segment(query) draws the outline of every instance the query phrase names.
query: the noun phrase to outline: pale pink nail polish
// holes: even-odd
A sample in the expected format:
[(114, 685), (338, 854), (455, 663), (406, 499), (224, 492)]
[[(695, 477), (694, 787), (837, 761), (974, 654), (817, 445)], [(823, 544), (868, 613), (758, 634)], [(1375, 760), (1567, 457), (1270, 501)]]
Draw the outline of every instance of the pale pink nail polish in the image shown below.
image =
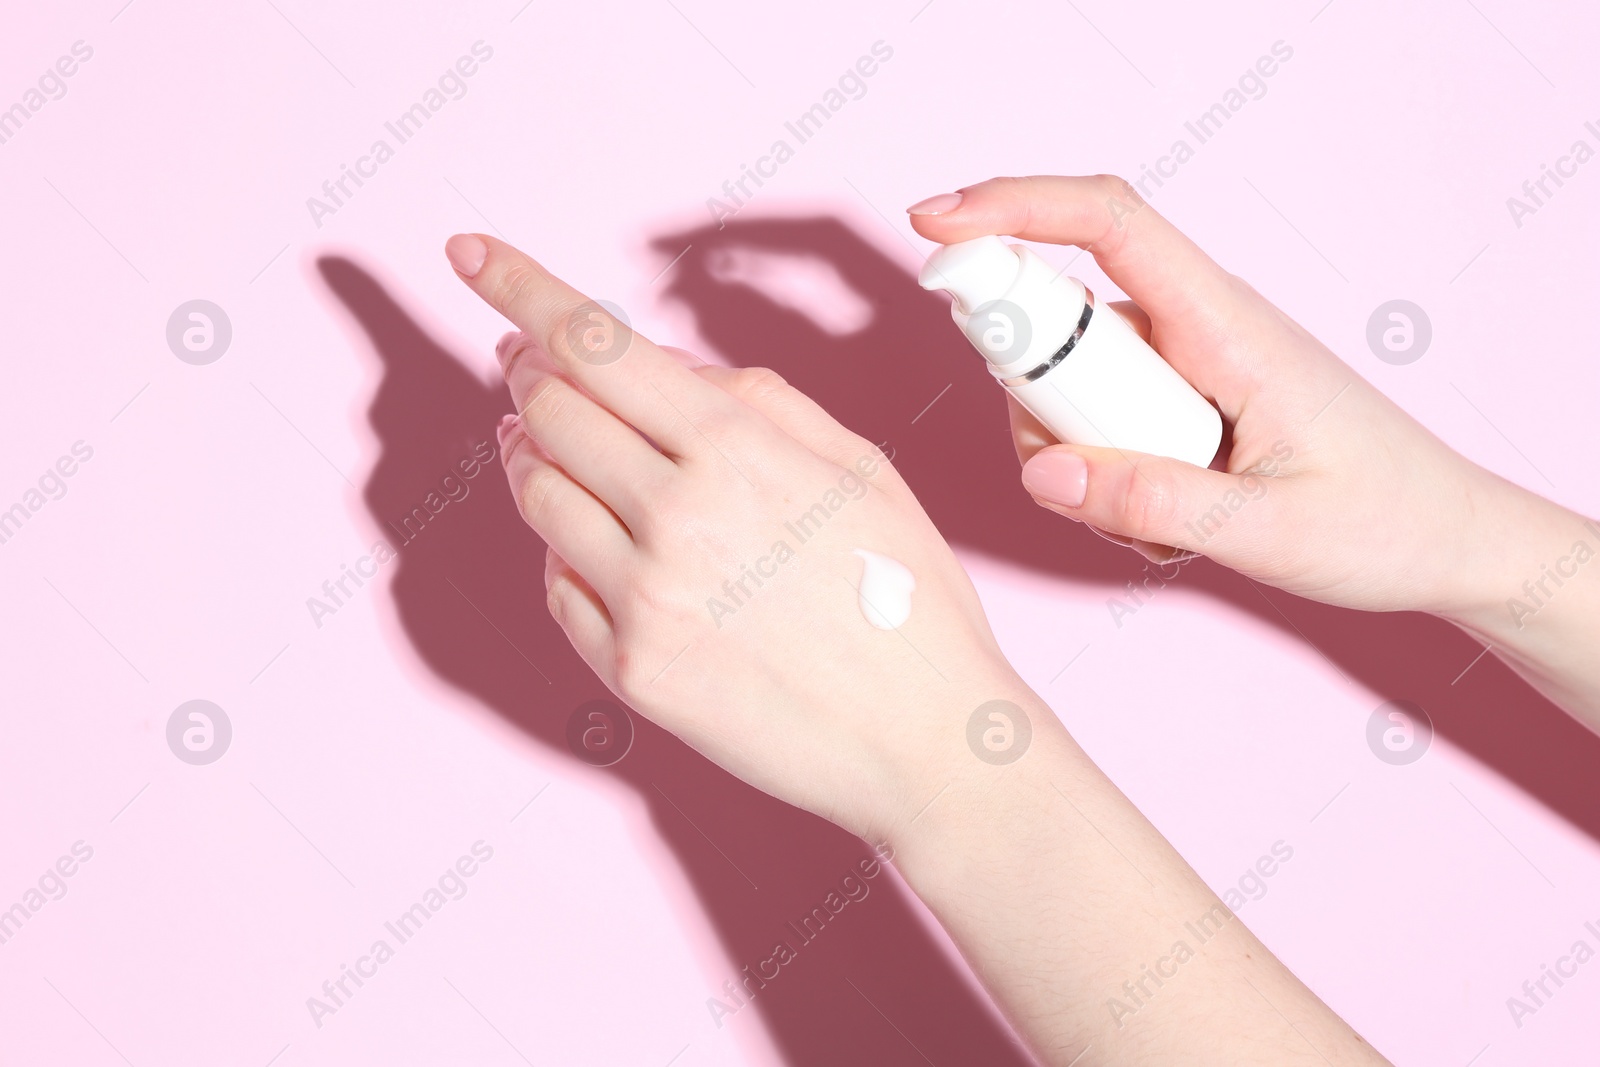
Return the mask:
[(959, 207), (962, 201), (962, 195), (958, 193), (945, 193), (928, 198), (913, 205), (907, 209), (908, 214), (915, 215), (938, 215), (948, 213)]
[(511, 331), (504, 334), (497, 343), (495, 349), (498, 361), (504, 369), (508, 354), (513, 346), (521, 337), (520, 331)]
[(503, 451), (507, 440), (517, 423), (517, 416), (513, 414), (507, 414), (502, 417), (497, 428), (497, 439)]
[(1066, 507), (1080, 507), (1086, 498), (1088, 469), (1084, 458), (1074, 453), (1062, 451), (1044, 451), (1035, 455), (1023, 468), (1021, 477), (1025, 488), (1035, 496)]
[(457, 234), (448, 240), (445, 247), (446, 255), (455, 270), (465, 278), (473, 278), (483, 266), (488, 253), (487, 245), (477, 236), (468, 234)]

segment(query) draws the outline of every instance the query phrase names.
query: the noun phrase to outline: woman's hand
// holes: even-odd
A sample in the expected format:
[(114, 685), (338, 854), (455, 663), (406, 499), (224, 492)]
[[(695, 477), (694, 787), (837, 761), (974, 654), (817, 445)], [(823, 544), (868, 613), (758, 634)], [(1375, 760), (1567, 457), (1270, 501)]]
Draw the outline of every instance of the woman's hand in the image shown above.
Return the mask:
[(1081, 246), (1135, 303), (1119, 310), (1193, 386), (1217, 405), (1232, 428), (1232, 446), (1220, 471), (1122, 450), (1059, 444), (1031, 415), (1012, 402), (1013, 428), (1026, 486), (1038, 502), (1165, 562), (1177, 551), (1202, 553), (1257, 580), (1327, 603), (1370, 609), (1462, 610), (1483, 600), (1501, 562), (1497, 542), (1522, 527), (1539, 501), (1457, 455), (1242, 280), (1223, 270), (1118, 178), (1102, 177), (997, 178), (962, 190), (956, 203), (947, 195), (911, 209), (911, 224), (925, 237), (945, 244), (992, 233)]
[(1600, 733), (1600, 581), (1583, 563), (1600, 552), (1600, 526), (1491, 474), (1456, 454), (1238, 277), (1224, 271), (1143, 201), (1124, 180), (1102, 176), (995, 179), (915, 205), (910, 214), (918, 233), (943, 244), (993, 233), (1081, 246), (1136, 303), (1118, 308), (1187, 380), (1217, 405), (1232, 427), (1232, 445), (1221, 471), (1117, 449), (1062, 445), (1013, 400), (1012, 424), (1025, 486), (1038, 502), (1164, 563), (1177, 552), (1201, 553), (1254, 579), (1326, 603), (1372, 610), (1420, 610), (1442, 615), (1479, 638), (1546, 695)]
[[(749, 783), (892, 849), (901, 874), (940, 919), (1042, 1063), (1066, 1066), (1185, 1060), (1201, 1048), (1233, 1062), (1376, 1063), (1381, 1059), (1274, 959), (1077, 747), (1054, 715), (1003, 662), (966, 574), (884, 456), (768, 371), (691, 366), (640, 337), (511, 247), (487, 237), (456, 236), (446, 249), (469, 286), (519, 327), (497, 349), (518, 413), (501, 426), (502, 459), (522, 514), (547, 543), (548, 605), (581, 655), (619, 697)], [(1188, 964), (1188, 990), (1148, 1009), (1116, 1008), (1132, 982), (1193, 921), (1212, 925), (1202, 962)], [(986, 739), (1011, 730), (1017, 747)], [(916, 582), (902, 619), (904, 581)]]
[[(545, 570), (550, 609), (584, 659), (621, 699), (755, 786), (870, 838), (916, 810), (945, 780), (940, 769), (970, 756), (963, 743), (966, 718), (982, 703), (1024, 691), (995, 645), (973, 586), (888, 459), (770, 371), (691, 366), (636, 334), (512, 247), (488, 237), (455, 237), (447, 247), (459, 274), (522, 331), (505, 336), (497, 350), (519, 418), (508, 416), (501, 430), (502, 459), (522, 515), (549, 546)], [(909, 615), (895, 630), (873, 624), (895, 622), (898, 566), (914, 580)]]

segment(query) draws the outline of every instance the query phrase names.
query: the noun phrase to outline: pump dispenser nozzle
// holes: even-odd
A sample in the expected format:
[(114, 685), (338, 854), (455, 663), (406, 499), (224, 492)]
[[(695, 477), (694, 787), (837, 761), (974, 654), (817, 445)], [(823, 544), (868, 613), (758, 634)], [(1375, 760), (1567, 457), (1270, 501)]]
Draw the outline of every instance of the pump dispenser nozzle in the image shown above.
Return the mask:
[(1016, 252), (998, 236), (985, 236), (939, 248), (929, 258), (917, 280), (923, 289), (949, 291), (961, 313), (969, 315), (984, 304), (1000, 298), (1010, 290), (1021, 268)]

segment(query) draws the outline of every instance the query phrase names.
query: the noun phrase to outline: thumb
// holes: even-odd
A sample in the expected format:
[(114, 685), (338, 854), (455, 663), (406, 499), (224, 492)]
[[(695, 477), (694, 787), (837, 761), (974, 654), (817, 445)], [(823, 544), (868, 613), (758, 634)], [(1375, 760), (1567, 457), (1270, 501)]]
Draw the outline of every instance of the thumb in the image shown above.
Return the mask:
[(1243, 476), (1211, 470), (1168, 458), (1098, 447), (1053, 445), (1039, 451), (1022, 467), (1022, 483), (1040, 505), (1114, 535), (1205, 554), (1229, 566), (1239, 566), (1268, 516), (1259, 502), (1268, 494), (1263, 474)]

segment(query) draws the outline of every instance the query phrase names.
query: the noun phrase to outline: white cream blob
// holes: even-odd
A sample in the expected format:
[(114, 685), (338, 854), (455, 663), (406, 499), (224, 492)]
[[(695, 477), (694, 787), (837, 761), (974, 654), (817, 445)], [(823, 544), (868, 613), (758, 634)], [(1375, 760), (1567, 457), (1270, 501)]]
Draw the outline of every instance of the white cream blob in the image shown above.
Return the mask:
[(852, 551), (864, 561), (863, 573), (858, 586), (860, 610), (870, 624), (882, 630), (896, 630), (908, 620), (911, 610), (911, 599), (915, 586), (915, 580), (910, 570), (899, 562), (889, 557), (858, 548)]

